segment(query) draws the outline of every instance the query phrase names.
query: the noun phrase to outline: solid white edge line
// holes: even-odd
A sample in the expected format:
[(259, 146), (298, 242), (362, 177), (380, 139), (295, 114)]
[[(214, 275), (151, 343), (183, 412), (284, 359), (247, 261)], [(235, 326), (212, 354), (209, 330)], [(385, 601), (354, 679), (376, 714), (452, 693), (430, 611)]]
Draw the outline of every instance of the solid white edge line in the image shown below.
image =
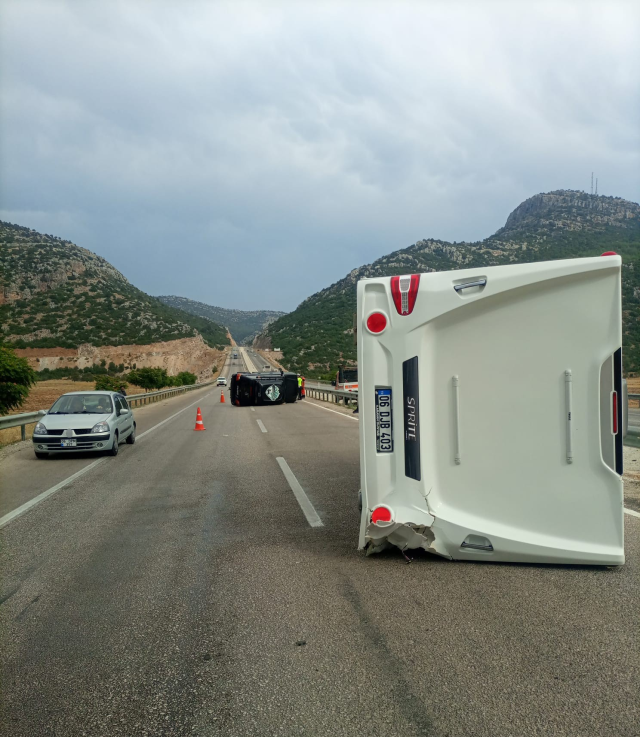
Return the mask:
[(21, 515), (76, 479), (80, 477), (107, 459), (104, 457), (98, 459), (52, 487), (0, 518), (0, 529)]
[(352, 417), (344, 413), (328, 408), (319, 405), (314, 402), (310, 402), (305, 399), (306, 406), (311, 406), (319, 408), (324, 410), (329, 411), (342, 416), (348, 419), (355, 421), (359, 421), (359, 418)]
[[(95, 467), (107, 459), (106, 456), (96, 460), (92, 463), (78, 471), (62, 481), (0, 518), (0, 529), (8, 524), (12, 521), (43, 501), (48, 497), (63, 488)], [(151, 432), (176, 417), (183, 412), (197, 404), (213, 392), (210, 392), (186, 407), (136, 437), (138, 441)]]
[(268, 432), (265, 426), (261, 420), (259, 419), (256, 420), (256, 421), (258, 425), (262, 432), (262, 433), (266, 433)]
[(634, 510), (628, 509), (629, 508), (624, 508), (624, 512), (629, 515), (634, 516), (638, 518), (640, 518), (640, 513)]
[(306, 494), (288, 465), (286, 461), (283, 457), (277, 457), (276, 459), (308, 522), (311, 527), (324, 527), (323, 523)]

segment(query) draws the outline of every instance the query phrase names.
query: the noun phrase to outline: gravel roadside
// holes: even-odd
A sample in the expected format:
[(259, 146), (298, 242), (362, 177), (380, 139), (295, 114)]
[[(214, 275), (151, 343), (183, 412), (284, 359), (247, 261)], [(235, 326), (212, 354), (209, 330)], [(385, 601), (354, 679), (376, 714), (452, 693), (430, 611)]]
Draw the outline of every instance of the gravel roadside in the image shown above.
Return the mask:
[(634, 510), (640, 513), (640, 448), (624, 446), (624, 466), (625, 472), (623, 477), (624, 483), (624, 502), (626, 507)]

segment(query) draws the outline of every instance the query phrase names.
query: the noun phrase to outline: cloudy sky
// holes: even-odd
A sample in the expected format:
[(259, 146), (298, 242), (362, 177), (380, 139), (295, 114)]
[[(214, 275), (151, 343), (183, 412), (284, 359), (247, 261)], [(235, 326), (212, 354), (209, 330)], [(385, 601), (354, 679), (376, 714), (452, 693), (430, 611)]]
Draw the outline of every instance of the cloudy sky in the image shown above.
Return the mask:
[(477, 240), (493, 233), (521, 201), (538, 192), (562, 188), (589, 190), (591, 171), (597, 172), (600, 193), (640, 201), (640, 3), (608, 1), (397, 2), (230, 2), (178, 0), (1, 0), (0, 218), (69, 239), (104, 256), (140, 288), (151, 294), (175, 294), (230, 308), (290, 310), (310, 294), (338, 280), (351, 269), (422, 238)]

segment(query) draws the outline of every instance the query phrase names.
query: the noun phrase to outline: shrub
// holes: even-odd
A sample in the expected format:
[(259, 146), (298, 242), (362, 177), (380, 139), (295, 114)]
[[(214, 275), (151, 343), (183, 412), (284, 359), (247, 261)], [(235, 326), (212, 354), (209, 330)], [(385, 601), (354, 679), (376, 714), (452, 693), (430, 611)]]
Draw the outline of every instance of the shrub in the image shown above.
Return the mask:
[(24, 402), (28, 396), (30, 388), (36, 383), (36, 373), (29, 365), (27, 359), (18, 357), (10, 348), (0, 348), (0, 414), (6, 414), (9, 410), (18, 409)]
[(184, 371), (179, 373), (173, 378), (173, 382), (174, 386), (179, 386), (192, 385), (197, 383), (197, 376), (190, 372)]

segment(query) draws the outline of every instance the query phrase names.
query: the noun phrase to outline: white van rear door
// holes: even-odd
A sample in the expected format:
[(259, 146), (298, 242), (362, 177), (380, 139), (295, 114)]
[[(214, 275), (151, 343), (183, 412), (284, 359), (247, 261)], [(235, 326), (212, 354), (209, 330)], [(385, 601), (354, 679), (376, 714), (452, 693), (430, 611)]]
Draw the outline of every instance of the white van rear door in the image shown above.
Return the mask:
[(614, 564), (623, 563), (621, 324), (620, 257), (610, 256), (364, 280), (358, 284), (358, 348), (363, 508), (359, 546), (373, 552), (390, 542), (402, 548), (421, 547), (454, 559)]

